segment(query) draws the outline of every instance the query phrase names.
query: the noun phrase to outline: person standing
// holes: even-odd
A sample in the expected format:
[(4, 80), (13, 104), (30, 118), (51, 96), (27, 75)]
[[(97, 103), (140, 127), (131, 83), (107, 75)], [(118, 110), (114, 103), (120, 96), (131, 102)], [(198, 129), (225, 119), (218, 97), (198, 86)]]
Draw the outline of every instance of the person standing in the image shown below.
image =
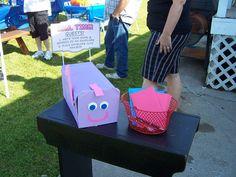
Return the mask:
[(128, 30), (130, 26), (134, 21), (137, 16), (139, 8), (141, 4), (142, 0), (106, 0), (105, 5), (105, 13), (106, 19), (110, 19), (109, 20), (108, 26), (105, 38), (106, 57), (104, 63), (96, 64), (97, 68), (102, 69), (107, 69), (112, 70), (115, 66), (115, 53), (117, 58), (116, 67), (116, 72), (110, 74), (106, 74), (106, 78), (119, 79), (127, 77), (128, 65)]
[(147, 25), (151, 32), (151, 34), (148, 45), (146, 51), (142, 70), (143, 82), (142, 87), (146, 87), (155, 86), (162, 83), (166, 80), (167, 82), (167, 92), (170, 94), (180, 103), (181, 86), (181, 82), (179, 72), (180, 54), (186, 43), (190, 35), (191, 31), (190, 2), (192, 0), (149, 0), (148, 3)]
[[(48, 27), (49, 23), (48, 22), (48, 18), (51, 14), (51, 5), (50, 0), (24, 0), (24, 11), (27, 15), (32, 37), (33, 38), (35, 39), (38, 51), (31, 56), (34, 58), (44, 57), (45, 60), (50, 60), (52, 57), (52, 53), (50, 49), (50, 46), (48, 32)], [(42, 43), (44, 43), (46, 50), (45, 54), (42, 49)]]

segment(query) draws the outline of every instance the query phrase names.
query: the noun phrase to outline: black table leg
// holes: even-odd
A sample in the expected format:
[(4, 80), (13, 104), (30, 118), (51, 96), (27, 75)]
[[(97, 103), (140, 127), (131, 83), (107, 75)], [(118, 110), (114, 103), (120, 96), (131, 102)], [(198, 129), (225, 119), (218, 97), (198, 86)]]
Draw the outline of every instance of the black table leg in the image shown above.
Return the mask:
[(92, 177), (92, 159), (90, 158), (88, 158), (77, 153), (74, 153), (70, 151), (63, 148), (58, 148), (59, 161), (60, 169), (60, 173), (61, 177)]

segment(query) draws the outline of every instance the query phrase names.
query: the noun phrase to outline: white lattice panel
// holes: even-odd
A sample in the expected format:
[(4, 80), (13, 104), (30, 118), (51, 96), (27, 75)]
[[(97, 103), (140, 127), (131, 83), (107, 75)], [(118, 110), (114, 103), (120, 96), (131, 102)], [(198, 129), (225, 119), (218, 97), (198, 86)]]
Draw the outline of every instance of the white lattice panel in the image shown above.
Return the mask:
[(224, 90), (228, 90), (230, 91), (236, 89), (236, 36), (218, 35), (213, 35), (213, 37), (210, 56), (208, 68), (208, 72), (206, 80), (206, 84), (211, 86), (212, 88), (216, 89), (223, 88)]

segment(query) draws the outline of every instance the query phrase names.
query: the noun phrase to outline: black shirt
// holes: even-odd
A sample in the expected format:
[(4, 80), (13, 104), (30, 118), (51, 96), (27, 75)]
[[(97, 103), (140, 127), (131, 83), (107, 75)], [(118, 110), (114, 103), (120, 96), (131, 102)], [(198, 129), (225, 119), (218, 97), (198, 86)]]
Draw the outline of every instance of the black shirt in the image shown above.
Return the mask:
[[(150, 0), (148, 1), (148, 5), (147, 26), (148, 26), (150, 30), (154, 30), (157, 31), (162, 32), (169, 12), (169, 10), (172, 4), (172, 0)], [(191, 26), (190, 8), (191, 0), (186, 0), (186, 2), (184, 5), (182, 13), (178, 22), (173, 32), (173, 34), (185, 34), (190, 32), (192, 24)]]

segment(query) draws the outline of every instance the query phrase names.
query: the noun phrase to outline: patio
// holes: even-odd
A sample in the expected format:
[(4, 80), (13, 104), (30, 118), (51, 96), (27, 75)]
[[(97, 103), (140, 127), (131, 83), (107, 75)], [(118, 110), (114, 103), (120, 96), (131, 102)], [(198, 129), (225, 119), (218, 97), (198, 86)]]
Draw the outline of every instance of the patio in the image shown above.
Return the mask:
[[(236, 127), (236, 123), (235, 119), (236, 111), (235, 107), (236, 103), (236, 92), (230, 92), (215, 90), (202, 86), (206, 73), (204, 69), (204, 61), (190, 58), (183, 58), (182, 61), (181, 73), (183, 84), (182, 100), (181, 111), (191, 114), (198, 115), (202, 118), (201, 119), (199, 130), (196, 134), (190, 152), (185, 172), (173, 175), (173, 177), (235, 177), (236, 171), (235, 167), (236, 161), (236, 153), (234, 149), (236, 148), (236, 141), (234, 137)], [(93, 169), (94, 177), (107, 177), (111, 176), (120, 177), (146, 177), (144, 175), (94, 160)], [(102, 172), (100, 169), (107, 169)]]

